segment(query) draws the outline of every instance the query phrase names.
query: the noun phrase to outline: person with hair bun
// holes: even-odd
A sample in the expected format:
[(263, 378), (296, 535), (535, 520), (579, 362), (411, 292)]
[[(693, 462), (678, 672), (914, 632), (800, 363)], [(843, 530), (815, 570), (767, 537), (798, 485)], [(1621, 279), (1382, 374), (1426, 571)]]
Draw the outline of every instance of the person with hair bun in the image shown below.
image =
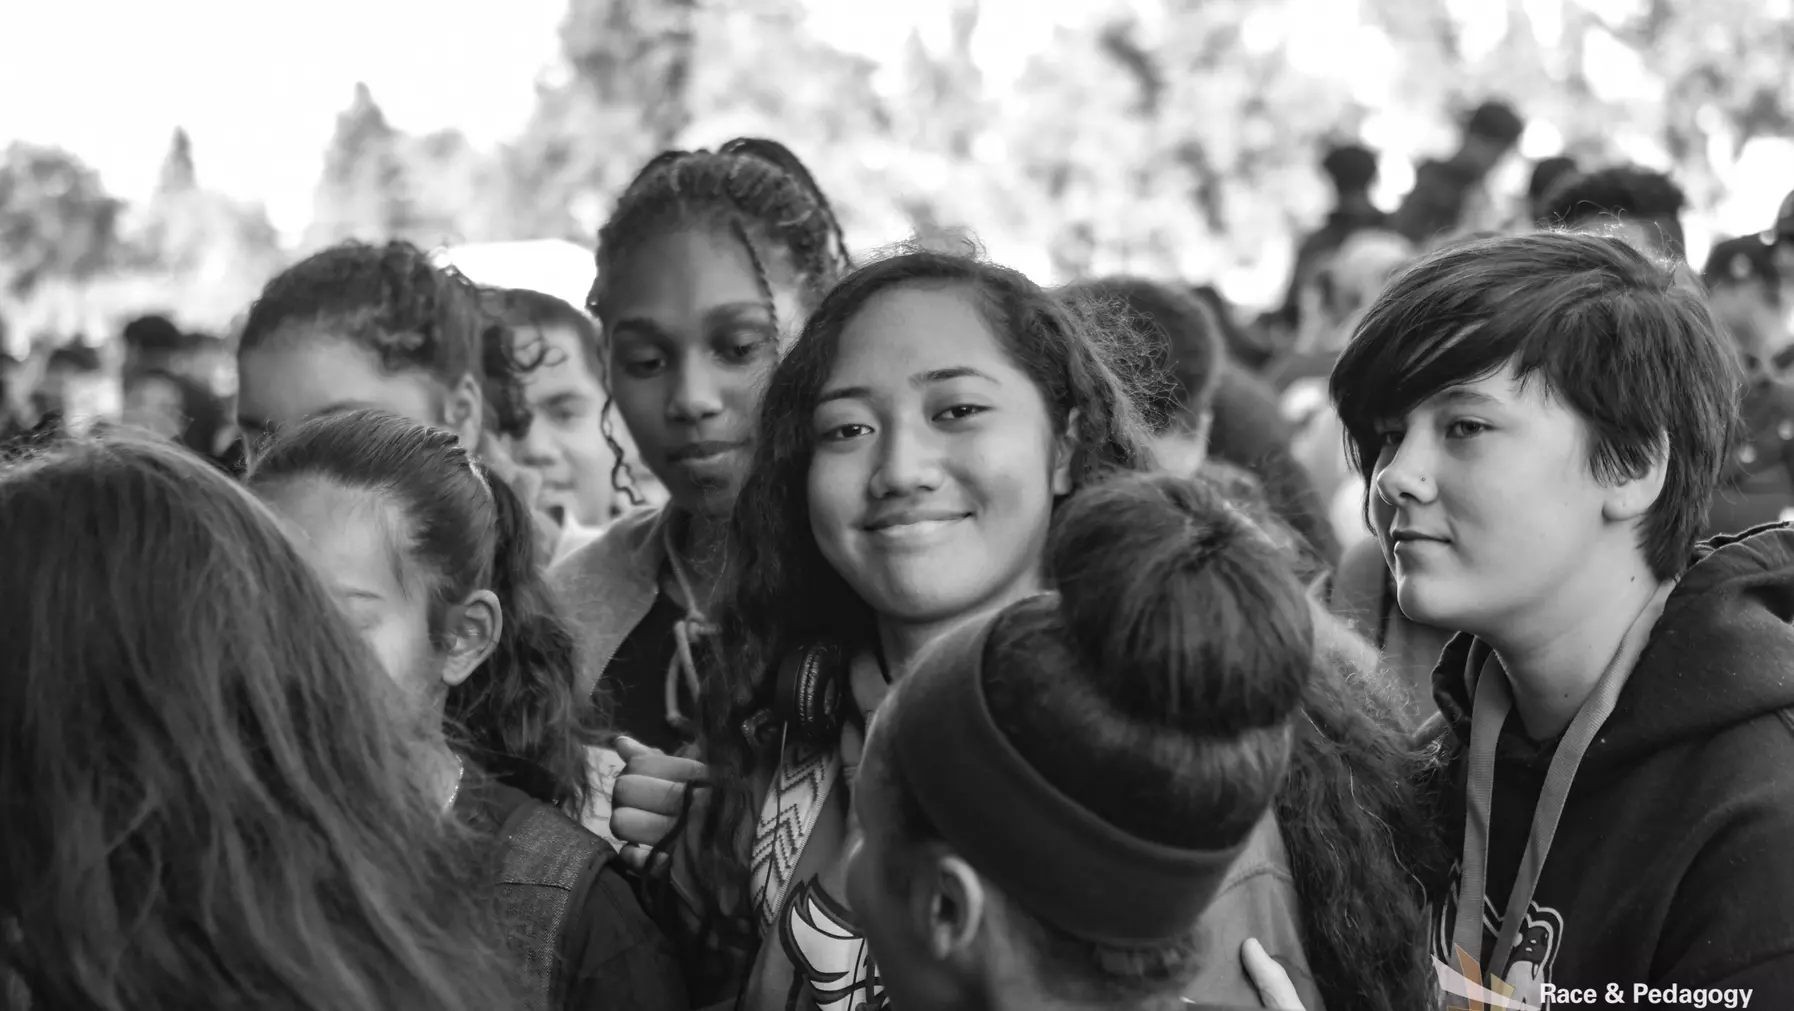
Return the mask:
[(265, 507), (214, 467), (172, 444), (116, 430), (102, 437), (58, 441), (0, 467), (0, 816), (0, 1003), (13, 1011), (257, 1008), (269, 1011), (495, 1011), (522, 1006), (463, 855), (463, 835), (443, 815), (447, 794), (421, 772), (415, 743), (400, 731), (390, 684), (327, 590)]
[[(557, 562), (553, 577), (569, 607), (586, 651), (582, 690), (599, 686), (616, 701), (617, 725), (639, 743), (670, 752), (689, 746), (696, 736), (703, 688), (698, 677), (715, 630), (711, 618), (728, 517), (753, 459), (759, 404), (773, 370), (822, 296), (850, 263), (842, 232), (831, 206), (802, 162), (780, 143), (743, 137), (711, 150), (668, 150), (649, 161), (621, 195), (598, 236), (597, 275), (587, 306), (602, 325), (611, 398), (646, 468), (664, 485), (670, 501), (623, 515), (602, 537)], [(619, 456), (616, 473), (623, 488), (631, 487), (632, 465)], [(612, 776), (622, 762), (604, 755), (600, 779)]]
[(291, 528), (407, 701), (405, 726), (425, 750), (444, 802), (472, 828), (533, 1010), (594, 1007), (682, 1011), (686, 1001), (672, 954), (613, 862), (614, 850), (573, 820), (584, 810), (589, 791), (585, 746), (592, 742), (590, 700), (578, 690), (577, 645), (536, 562), (531, 514), (519, 497), (447, 432), (384, 412), (360, 411), (315, 419), (283, 433), (261, 450), (248, 483)]
[(1263, 533), (1204, 482), (1162, 474), (1121, 477), (1080, 491), (1061, 505), (1044, 555), (1058, 592), (1032, 596), (957, 627), (929, 648), (881, 706), (856, 785), (853, 809), (864, 829), (849, 861), (847, 890), (893, 1007), (981, 1011), (1014, 1008), (1150, 1009), (1209, 999), (1196, 983), (1216, 954), (1204, 912), (1229, 882), (1251, 836), (1267, 823), (1291, 761), (1292, 731), (1311, 673), (1315, 639), (1309, 604), (1284, 556)]

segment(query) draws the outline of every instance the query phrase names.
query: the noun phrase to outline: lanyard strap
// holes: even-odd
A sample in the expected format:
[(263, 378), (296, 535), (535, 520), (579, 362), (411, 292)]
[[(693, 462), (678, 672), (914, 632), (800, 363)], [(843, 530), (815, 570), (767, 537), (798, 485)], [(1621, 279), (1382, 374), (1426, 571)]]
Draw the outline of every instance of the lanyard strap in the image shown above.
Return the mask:
[[(1620, 646), (1568, 728), (1551, 761), (1537, 803), (1524, 852), (1499, 928), (1495, 951), (1483, 971), (1486, 977), (1504, 971), (1525, 919), (1577, 771), (1590, 745), (1612, 712), (1675, 583), (1665, 581), (1623, 635)], [(1513, 704), (1506, 673), (1491, 650), (1479, 643), (1470, 655), (1464, 675), (1475, 682), (1468, 767), (1466, 812), (1457, 913), (1453, 933), (1454, 946), (1472, 958), (1481, 954), (1496, 744)]]

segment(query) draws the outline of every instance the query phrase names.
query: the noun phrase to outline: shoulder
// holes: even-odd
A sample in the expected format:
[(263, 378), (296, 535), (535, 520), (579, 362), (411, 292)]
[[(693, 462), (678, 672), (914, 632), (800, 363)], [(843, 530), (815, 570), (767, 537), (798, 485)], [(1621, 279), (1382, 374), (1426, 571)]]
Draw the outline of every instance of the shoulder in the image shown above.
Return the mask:
[(1288, 854), (1276, 815), (1267, 815), (1254, 830), (1224, 879), (1218, 897), (1243, 888), (1268, 896), (1287, 895), (1290, 903), (1296, 902)]
[(1658, 957), (1673, 970), (1665, 976), (1691, 982), (1720, 979), (1772, 959), (1794, 957), (1794, 860), (1789, 859), (1788, 839), (1794, 838), (1794, 746), (1782, 716), (1772, 714), (1718, 736), (1749, 745), (1748, 738), (1764, 735), (1778, 739), (1779, 754), (1752, 765), (1755, 775), (1742, 775), (1736, 765), (1712, 778), (1714, 789), (1701, 808), (1683, 815), (1700, 822), (1691, 841), (1695, 849), (1678, 884)]
[[(1693, 805), (1696, 809), (1730, 818), (1767, 819), (1787, 827), (1794, 838), (1794, 707), (1783, 707), (1737, 722), (1674, 751), (1680, 752), (1675, 759), (1700, 789), (1705, 799)], [(1794, 861), (1789, 861), (1790, 872), (1794, 872)]]
[(1735, 724), (1667, 757), (1681, 768), (1679, 815), (1696, 826), (1690, 842), (1698, 848), (1690, 864), (1691, 873), (1736, 878), (1735, 888), (1743, 889), (1746, 881), (1777, 888), (1777, 900), (1786, 904), (1794, 916), (1794, 860), (1788, 860), (1787, 840), (1794, 838), (1794, 709), (1783, 708)]
[(500, 828), (500, 884), (548, 887), (565, 891), (577, 891), (591, 874), (614, 856), (614, 850), (604, 841), (557, 808), (524, 795), (510, 787), (498, 786), (498, 790), (516, 797), (498, 809), (507, 812)]
[(1307, 1008), (1322, 1007), (1302, 942), (1304, 917), (1278, 820), (1268, 815), (1255, 829), (1203, 915), (1202, 924), (1210, 946), (1216, 948), (1205, 962), (1210, 966), (1187, 992), (1211, 999), (1241, 1000), (1251, 998), (1255, 992), (1240, 967), (1238, 948), (1245, 939), (1254, 938), (1287, 969)]
[(560, 949), (566, 968), (568, 1007), (625, 1007), (642, 1011), (684, 1011), (688, 1004), (677, 955), (663, 933), (644, 910), (631, 881), (608, 859), (592, 874), (583, 890), (572, 895)]
[(550, 569), (550, 581), (565, 592), (582, 592), (615, 577), (620, 566), (642, 567), (646, 557), (659, 549), (656, 539), (664, 514), (664, 506), (642, 506), (630, 511), (570, 550), (565, 551)]
[(571, 521), (562, 526), (556, 542), (550, 568), (599, 539), (609, 528), (609, 524), (590, 527), (577, 525)]
[(514, 938), (559, 951), (562, 968), (557, 974), (568, 995), (565, 1006), (615, 1006), (672, 1011), (686, 1007), (676, 958), (659, 929), (644, 912), (629, 879), (619, 871), (611, 846), (553, 807), (532, 799), (517, 804), (505, 824), (498, 871), (499, 901)]

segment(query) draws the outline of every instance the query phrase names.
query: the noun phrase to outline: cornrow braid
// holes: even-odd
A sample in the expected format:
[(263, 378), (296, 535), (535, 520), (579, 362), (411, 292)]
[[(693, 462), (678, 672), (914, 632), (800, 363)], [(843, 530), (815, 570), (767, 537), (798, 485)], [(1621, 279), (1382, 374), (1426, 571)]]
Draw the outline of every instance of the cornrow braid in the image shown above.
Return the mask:
[[(853, 267), (839, 219), (807, 167), (783, 144), (763, 138), (736, 138), (716, 150), (667, 150), (650, 159), (626, 188), (598, 235), (597, 278), (586, 309), (601, 320), (605, 318), (606, 284), (613, 266), (632, 248), (660, 229), (684, 223), (701, 223), (725, 228), (745, 251), (753, 268), (756, 284), (776, 331), (780, 324), (763, 247), (783, 251), (797, 279), (806, 310), (814, 307), (837, 279)], [(600, 429), (614, 457), (611, 486), (637, 507), (645, 502), (635, 484), (633, 472), (615, 435), (608, 366), (602, 379), (608, 396), (600, 416)]]
[(650, 160), (625, 190), (598, 236), (598, 279), (589, 308), (602, 319), (606, 294), (604, 287), (611, 268), (627, 250), (661, 228), (683, 223), (704, 223), (727, 227), (748, 251), (770, 309), (771, 286), (762, 246), (784, 251), (808, 304), (813, 305), (851, 265), (840, 222), (806, 166), (782, 143), (759, 138), (739, 138), (726, 143), (718, 150), (666, 151)]
[(832, 227), (836, 243), (836, 250), (840, 260), (841, 274), (853, 269), (852, 258), (848, 251), (843, 230), (832, 206), (809, 170), (789, 149), (779, 143), (757, 138), (739, 138), (723, 145), (721, 150), (723, 154), (745, 153), (779, 165), (801, 180), (818, 200)]

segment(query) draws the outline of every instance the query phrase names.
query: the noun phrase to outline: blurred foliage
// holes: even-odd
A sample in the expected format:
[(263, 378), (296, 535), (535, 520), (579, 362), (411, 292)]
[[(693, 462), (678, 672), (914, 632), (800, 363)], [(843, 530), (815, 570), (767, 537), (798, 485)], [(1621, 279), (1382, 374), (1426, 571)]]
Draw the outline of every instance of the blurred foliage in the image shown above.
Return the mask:
[(115, 264), (120, 245), (118, 226), (122, 204), (105, 193), (97, 174), (73, 155), (58, 149), (15, 142), (6, 149), (0, 169), (0, 290), (14, 298), (28, 298), (39, 284), (53, 277), (84, 279), (103, 272)]
[[(1485, 96), (1506, 96), (1527, 116), (1548, 121), (1583, 163), (1641, 159), (1675, 171), (1696, 207), (1711, 206), (1739, 149), (1751, 137), (1794, 134), (1794, 23), (1789, 0), (1112, 0), (1084, 6), (1013, 79), (989, 80), (973, 54), (991, 25), (978, 0), (936, 0), (930, 32), (913, 31), (890, 66), (836, 48), (810, 29), (806, 0), (570, 0), (560, 32), (562, 64), (539, 83), (535, 112), (508, 144), (481, 149), (453, 130), (415, 137), (392, 127), (364, 86), (340, 115), (315, 194), (315, 219), (297, 252), (349, 237), (405, 236), (426, 245), (555, 237), (590, 244), (611, 203), (651, 154), (670, 146), (713, 146), (736, 134), (783, 140), (808, 163), (837, 207), (852, 244), (862, 249), (918, 234), (945, 242), (966, 226), (997, 256), (1059, 278), (1112, 270), (1207, 279), (1284, 270), (1295, 235), (1325, 213), (1328, 193), (1315, 164), (1326, 140), (1363, 137), (1398, 161), (1448, 154), (1459, 116)], [(0, 167), (0, 298), (94, 287), (94, 276), (117, 270), (171, 289), (169, 310), (218, 317), (227, 303), (240, 306), (283, 259), (262, 213), (204, 190), (186, 137), (177, 135), (155, 197), (126, 214), (76, 158), (54, 150), (15, 144)]]
[(138, 207), (127, 207), (104, 191), (97, 174), (67, 152), (14, 144), (0, 170), (0, 312), (9, 318), (13, 348), (40, 337), (100, 339), (115, 331), (127, 317), (154, 310), (175, 312), (187, 326), (223, 332), (285, 260), (278, 235), (261, 207), (241, 203), (202, 186), (190, 140), (183, 131), (176, 131), (151, 198)]
[(241, 203), (201, 185), (190, 141), (184, 131), (177, 130), (162, 168), (158, 187), (148, 203), (129, 218), (129, 259), (131, 271), (162, 290), (162, 305), (176, 311), (189, 327), (223, 330), (285, 262), (278, 235), (262, 208)]

